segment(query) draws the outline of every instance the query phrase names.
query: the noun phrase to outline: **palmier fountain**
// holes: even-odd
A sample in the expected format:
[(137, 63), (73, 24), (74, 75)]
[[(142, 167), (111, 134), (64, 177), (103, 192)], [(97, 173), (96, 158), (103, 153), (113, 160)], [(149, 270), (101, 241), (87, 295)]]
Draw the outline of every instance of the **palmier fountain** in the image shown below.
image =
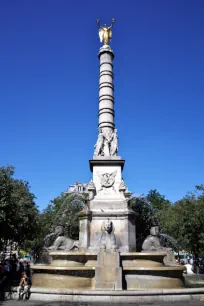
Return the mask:
[(33, 274), (32, 280), (33, 286), (32, 291), (34, 298), (47, 299), (55, 299), (59, 298), (73, 301), (83, 295), (83, 300), (89, 301), (98, 296), (98, 301), (106, 301), (104, 297), (111, 296), (111, 302), (122, 301), (135, 301), (134, 296), (145, 290), (157, 289), (155, 295), (162, 294), (159, 290), (184, 288), (183, 273), (184, 268), (175, 264), (171, 250), (160, 247), (157, 227), (153, 227), (150, 234), (144, 242), (142, 252), (137, 252), (136, 245), (136, 215), (128, 205), (130, 194), (122, 177), (122, 173), (125, 162), (118, 154), (118, 136), (114, 121), (114, 103), (113, 64), (114, 54), (109, 44), (112, 34), (113, 18), (111, 26), (101, 26), (98, 19), (100, 41), (105, 43), (100, 49), (98, 54), (100, 62), (99, 85), (98, 138), (95, 147), (93, 159), (89, 161), (90, 169), (93, 174), (93, 179), (88, 183), (89, 198), (79, 216), (80, 229), (78, 241), (74, 241), (64, 236), (62, 227), (58, 226), (59, 236), (50, 249), (51, 263), (47, 265), (36, 265), (32, 266)]

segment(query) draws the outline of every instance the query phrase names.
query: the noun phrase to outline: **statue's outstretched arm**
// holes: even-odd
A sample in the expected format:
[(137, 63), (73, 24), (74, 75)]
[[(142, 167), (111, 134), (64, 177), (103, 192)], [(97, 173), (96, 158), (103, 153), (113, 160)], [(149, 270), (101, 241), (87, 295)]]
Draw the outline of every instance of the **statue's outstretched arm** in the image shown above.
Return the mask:
[(97, 25), (98, 23), (99, 28), (102, 28), (100, 24), (100, 20), (98, 18), (96, 21)]
[(113, 17), (112, 22), (109, 28), (107, 29), (111, 29), (112, 28), (114, 23), (116, 22), (114, 21), (116, 21)]

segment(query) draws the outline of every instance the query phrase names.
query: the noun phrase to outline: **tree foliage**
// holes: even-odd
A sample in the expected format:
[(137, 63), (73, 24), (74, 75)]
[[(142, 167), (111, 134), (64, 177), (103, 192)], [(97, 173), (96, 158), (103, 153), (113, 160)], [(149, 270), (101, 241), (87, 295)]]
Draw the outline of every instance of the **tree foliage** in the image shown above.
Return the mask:
[(160, 223), (159, 218), (159, 213), (167, 208), (171, 206), (171, 205), (169, 201), (165, 199), (165, 196), (161, 195), (155, 188), (154, 190), (150, 190), (146, 196), (134, 197), (130, 200), (129, 206), (136, 212), (136, 235), (137, 239), (144, 239), (149, 233), (150, 227), (155, 224), (159, 224)]
[(136, 238), (139, 242), (140, 239), (142, 241), (149, 233), (150, 228), (153, 221), (154, 216), (154, 212), (151, 206), (148, 202), (144, 196), (140, 196), (142, 197), (133, 197), (130, 201), (129, 205), (136, 213)]
[(65, 231), (67, 236), (73, 239), (78, 239), (79, 231), (78, 213), (81, 211), (84, 206), (85, 197), (83, 194), (75, 193), (64, 193), (59, 197), (55, 198), (52, 202), (53, 206), (53, 226), (62, 225), (65, 227)]
[(202, 255), (204, 251), (204, 194), (204, 190), (203, 185), (199, 185), (194, 192), (188, 194), (182, 199), (176, 202), (171, 206), (167, 209), (162, 211), (159, 216), (163, 229), (177, 240), (180, 248), (192, 253), (196, 256)]
[(40, 215), (39, 220), (39, 224), (41, 231), (39, 237), (39, 244), (45, 237), (45, 236), (49, 234), (54, 231), (55, 227), (59, 225), (63, 225), (65, 229), (65, 234), (69, 237), (73, 239), (78, 239), (79, 231), (78, 213), (83, 209), (85, 201), (85, 195), (77, 193), (62, 193), (61, 195), (53, 199), (48, 206)]
[[(63, 225), (67, 236), (74, 239), (78, 239), (79, 229), (78, 214), (83, 209), (86, 199), (86, 194), (72, 193), (64, 193), (52, 200), (44, 211), (40, 213), (37, 208), (34, 201), (35, 197), (30, 191), (28, 182), (14, 178), (14, 166), (0, 167), (0, 248), (8, 242), (17, 242), (19, 246), (26, 250), (33, 249), (42, 248), (45, 236), (53, 232), (57, 225)], [(136, 228), (137, 248), (149, 234), (150, 227), (155, 224), (159, 224), (162, 232), (167, 234), (177, 241), (177, 248), (185, 250), (192, 253), (196, 256), (203, 255), (204, 251), (204, 184), (196, 186), (195, 190), (173, 204), (162, 195), (155, 189), (150, 190), (146, 196), (134, 197), (130, 199), (129, 205), (136, 213)]]
[(22, 246), (25, 240), (33, 240), (37, 234), (38, 222), (38, 210), (34, 202), (35, 196), (30, 192), (30, 188), (28, 182), (20, 180), (14, 178), (14, 166), (9, 166), (7, 167), (1, 167), (0, 170), (0, 240), (2, 245), (9, 241), (18, 243), (19, 246)]
[(165, 199), (165, 196), (160, 194), (156, 189), (151, 189), (148, 193), (146, 197), (146, 199), (149, 203), (156, 214), (160, 211), (166, 209), (166, 208), (170, 207), (171, 204), (169, 200)]

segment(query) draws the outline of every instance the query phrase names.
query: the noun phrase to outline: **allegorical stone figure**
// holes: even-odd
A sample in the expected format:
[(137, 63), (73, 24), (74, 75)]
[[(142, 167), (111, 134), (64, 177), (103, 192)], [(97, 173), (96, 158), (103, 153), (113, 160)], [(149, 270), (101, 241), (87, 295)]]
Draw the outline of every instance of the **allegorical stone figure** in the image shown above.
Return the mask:
[(104, 156), (110, 156), (110, 150), (109, 148), (110, 146), (108, 141), (105, 137), (104, 139), (104, 148), (103, 152)]
[(94, 154), (95, 156), (99, 156), (102, 155), (104, 143), (104, 136), (102, 130), (100, 129), (99, 131), (98, 138), (97, 142), (94, 147), (95, 147), (95, 150)]
[(79, 249), (79, 242), (80, 241), (74, 240), (65, 236), (64, 235), (64, 227), (60, 225), (55, 228), (55, 233), (57, 238), (55, 240), (53, 244), (48, 249), (52, 251), (62, 250), (65, 251), (69, 251), (74, 249), (75, 248)]
[(98, 138), (97, 142), (94, 147), (95, 147), (94, 156), (114, 156), (117, 154), (118, 150), (118, 142), (117, 129), (114, 129), (114, 131), (108, 130), (104, 130), (103, 132), (101, 128), (99, 131)]
[(111, 29), (113, 25), (116, 20), (113, 17), (111, 26), (108, 27), (106, 24), (102, 27), (100, 24), (100, 20), (98, 18), (96, 21), (99, 26), (99, 34), (100, 42), (104, 41), (104, 45), (109, 45), (109, 40), (111, 40), (112, 36), (112, 31)]
[(114, 132), (113, 132), (111, 141), (110, 146), (110, 154), (111, 156), (115, 156), (117, 154), (118, 150), (118, 142), (117, 129), (114, 129)]
[(114, 235), (113, 228), (113, 222), (108, 219), (102, 223), (102, 233), (100, 243), (100, 249), (112, 250), (116, 250), (117, 249), (116, 240), (115, 233)]
[(175, 264), (175, 259), (171, 248), (167, 248), (162, 246), (160, 242), (159, 227), (160, 226), (152, 226), (150, 230), (150, 234), (144, 241), (142, 247), (142, 251), (145, 252), (152, 252), (156, 251), (160, 252), (164, 252), (167, 254), (165, 258), (164, 256), (164, 264), (167, 265)]

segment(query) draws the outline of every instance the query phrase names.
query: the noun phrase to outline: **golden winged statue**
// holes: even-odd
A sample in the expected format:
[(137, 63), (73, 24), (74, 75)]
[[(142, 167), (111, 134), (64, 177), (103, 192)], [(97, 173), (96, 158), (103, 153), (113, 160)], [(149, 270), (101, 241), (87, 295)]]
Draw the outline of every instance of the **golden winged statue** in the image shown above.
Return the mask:
[(112, 36), (112, 31), (111, 29), (116, 20), (113, 17), (111, 25), (109, 27), (105, 24), (103, 27), (100, 25), (100, 21), (98, 18), (96, 21), (99, 27), (99, 34), (100, 42), (104, 42), (104, 45), (109, 45), (109, 40), (111, 40)]

